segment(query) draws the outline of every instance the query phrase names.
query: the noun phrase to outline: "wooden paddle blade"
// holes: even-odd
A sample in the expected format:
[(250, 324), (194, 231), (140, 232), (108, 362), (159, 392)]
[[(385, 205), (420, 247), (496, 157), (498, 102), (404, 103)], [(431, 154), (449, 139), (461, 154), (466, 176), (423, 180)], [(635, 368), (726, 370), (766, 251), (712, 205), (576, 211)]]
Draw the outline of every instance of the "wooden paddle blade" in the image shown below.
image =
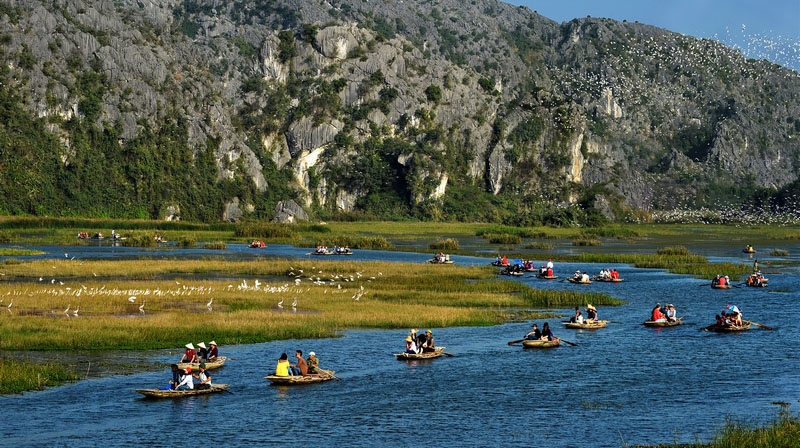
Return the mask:
[(754, 322), (752, 322), (752, 324), (765, 329), (768, 330), (773, 330), (773, 328), (769, 326), (761, 324)]
[(568, 344), (572, 346), (578, 346), (578, 344), (573, 342), (568, 341), (561, 339), (559, 339), (563, 342)]
[(447, 352), (443, 352), (443, 354), (449, 357), (454, 357), (456, 356), (452, 354)]
[(510, 341), (509, 340), (508, 345), (512, 345), (523, 342), (524, 340), (524, 339), (522, 340), (518, 340)]

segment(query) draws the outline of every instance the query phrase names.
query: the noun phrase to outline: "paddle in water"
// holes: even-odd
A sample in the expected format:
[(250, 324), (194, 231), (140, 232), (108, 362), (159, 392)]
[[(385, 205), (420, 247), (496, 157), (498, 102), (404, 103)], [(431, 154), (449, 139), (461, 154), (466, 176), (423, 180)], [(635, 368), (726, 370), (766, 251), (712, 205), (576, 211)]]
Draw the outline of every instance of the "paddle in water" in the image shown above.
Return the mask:
[(578, 344), (573, 342), (567, 341), (563, 339), (559, 338), (560, 340), (561, 341), (568, 344), (572, 346), (578, 346)]
[(765, 329), (768, 330), (773, 330), (773, 328), (769, 326), (761, 324), (754, 322), (751, 321), (752, 324)]
[(523, 342), (524, 340), (525, 339), (522, 339), (518, 340), (510, 341), (509, 340), (508, 345), (512, 345)]

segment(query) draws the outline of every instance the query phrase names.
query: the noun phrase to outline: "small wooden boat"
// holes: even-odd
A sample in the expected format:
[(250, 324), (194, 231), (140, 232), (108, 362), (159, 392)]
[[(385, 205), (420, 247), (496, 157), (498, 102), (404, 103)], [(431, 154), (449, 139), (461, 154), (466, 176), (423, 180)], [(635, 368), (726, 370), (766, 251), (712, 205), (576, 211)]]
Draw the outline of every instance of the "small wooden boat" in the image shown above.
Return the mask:
[(584, 281), (579, 279), (575, 279), (574, 277), (568, 277), (567, 279), (570, 283), (579, 284), (590, 284), (593, 282), (590, 280)]
[(429, 260), (428, 258), (427, 263), (436, 264), (452, 264), (455, 262), (454, 261), (447, 259), (449, 260), (441, 261), (437, 258), (439, 257), (435, 257), (430, 259)]
[(333, 255), (353, 255), (353, 253), (351, 250), (348, 250), (344, 251), (334, 251)]
[(667, 327), (676, 326), (681, 324), (681, 319), (679, 318), (674, 321), (666, 321), (668, 320), (660, 321), (655, 321), (649, 320), (644, 322), (643, 325), (650, 327)]
[(254, 248), (261, 249), (266, 248), (266, 245), (262, 242), (253, 242), (248, 245), (249, 248)]
[(752, 247), (747, 247), (743, 249), (743, 253), (756, 253), (756, 250)]
[(732, 285), (728, 284), (723, 285), (717, 284), (713, 284), (711, 285), (712, 289), (729, 289), (733, 286)]
[(324, 255), (334, 255), (334, 252), (332, 251), (315, 251), (308, 253), (311, 255), (319, 255), (317, 256)]
[(443, 355), (445, 347), (435, 347), (435, 352), (424, 352), (415, 354), (405, 353), (399, 353), (393, 355), (399, 360), (420, 360), (431, 359), (439, 357)]
[[(206, 364), (205, 370), (211, 370), (216, 369), (222, 367), (225, 363), (228, 357), (222, 356), (216, 358), (216, 360), (204, 363)], [(188, 365), (194, 370), (199, 369), (199, 363), (178, 363), (177, 365), (179, 369), (185, 369)]]
[(503, 270), (499, 272), (500, 275), (513, 276), (523, 276), (524, 274), (524, 272), (519, 271), (515, 271)]
[(540, 274), (536, 276), (537, 278), (542, 279), (549, 280), (558, 279), (558, 276), (556, 275), (549, 276), (547, 275), (542, 275)]
[(522, 343), (524, 348), (551, 348), (556, 347), (560, 345), (560, 339), (556, 339), (551, 341), (549, 340), (524, 340)]
[(595, 281), (601, 282), (618, 283), (623, 281), (623, 279), (621, 278), (614, 278), (598, 276), (594, 276), (593, 279)]
[(299, 376), (286, 376), (266, 375), (264, 378), (269, 380), (272, 384), (279, 385), (300, 385), (316, 383), (328, 381), (336, 379), (334, 370), (324, 370), (320, 369), (319, 375)]
[(135, 389), (135, 391), (148, 397), (157, 398), (178, 398), (197, 395), (201, 395), (217, 393), (225, 390), (230, 386), (227, 384), (212, 384), (210, 388), (206, 389), (178, 390), (164, 390), (152, 388), (148, 389)]
[(597, 321), (584, 321), (583, 323), (573, 322), (563, 322), (564, 326), (571, 329), (584, 329), (589, 330), (602, 328), (606, 327), (608, 321), (604, 320), (599, 320)]
[(751, 325), (751, 321), (743, 321), (741, 325), (728, 325), (730, 326), (714, 324), (704, 328), (706, 329), (704, 330), (724, 333), (733, 333), (745, 331), (749, 330)]
[(501, 267), (506, 267), (508, 266), (507, 262), (505, 265), (503, 262), (499, 261), (494, 261), (490, 263), (492, 266)]

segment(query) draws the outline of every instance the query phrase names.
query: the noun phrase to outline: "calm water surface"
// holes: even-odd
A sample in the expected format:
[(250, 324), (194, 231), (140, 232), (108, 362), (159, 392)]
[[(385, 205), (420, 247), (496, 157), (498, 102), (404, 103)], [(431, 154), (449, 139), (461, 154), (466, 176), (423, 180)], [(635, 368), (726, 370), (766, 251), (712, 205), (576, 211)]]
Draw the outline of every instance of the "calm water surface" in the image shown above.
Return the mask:
[[(800, 396), (800, 374), (797, 369), (798, 355), (794, 349), (800, 330), (792, 308), (798, 299), (795, 271), (770, 274), (770, 288), (737, 288), (723, 291), (711, 290), (707, 282), (654, 270), (640, 270), (624, 265), (608, 265), (621, 271), (625, 283), (581, 285), (525, 277), (518, 280), (537, 287), (605, 292), (630, 302), (622, 307), (600, 307), (600, 317), (614, 322), (596, 332), (560, 329), (559, 319), (549, 321), (557, 335), (578, 345), (545, 350), (527, 350), (505, 344), (529, 331), (530, 322), (475, 328), (433, 328), (436, 339), (452, 356), (425, 362), (397, 361), (391, 353), (400, 351), (406, 331), (347, 331), (335, 339), (281, 341), (257, 345), (227, 346), (220, 340), (222, 353), (233, 358), (225, 367), (212, 372), (215, 381), (232, 384), (230, 393), (176, 400), (144, 399), (132, 389), (165, 385), (170, 377), (169, 369), (91, 379), (44, 391), (0, 397), (5, 416), (0, 446), (161, 446), (188, 443), (229, 446), (267, 446), (316, 443), (327, 446), (458, 446), (619, 447), (627, 444), (708, 441), (729, 416), (742, 422), (770, 422), (777, 414), (776, 400), (795, 403)], [(293, 388), (271, 386), (262, 376), (271, 372), (280, 353), (293, 354), (295, 349), (317, 352), (324, 368), (334, 369), (342, 380)], [(748, 319), (774, 327), (772, 331), (757, 328), (734, 336), (701, 331), (726, 304), (737, 303)], [(656, 301), (674, 303), (687, 324), (661, 330), (641, 326)], [(360, 251), (352, 259), (424, 260), (425, 254)], [(561, 276), (579, 269), (597, 273), (603, 265), (561, 264), (556, 267)], [(179, 353), (162, 352), (155, 360), (167, 363), (178, 359)], [(193, 439), (187, 434), (202, 427), (209, 439)], [(488, 259), (457, 257), (458, 263), (487, 263)], [(287, 256), (304, 256), (307, 250), (286, 247)], [(57, 248), (55, 253), (72, 252), (76, 248)]]

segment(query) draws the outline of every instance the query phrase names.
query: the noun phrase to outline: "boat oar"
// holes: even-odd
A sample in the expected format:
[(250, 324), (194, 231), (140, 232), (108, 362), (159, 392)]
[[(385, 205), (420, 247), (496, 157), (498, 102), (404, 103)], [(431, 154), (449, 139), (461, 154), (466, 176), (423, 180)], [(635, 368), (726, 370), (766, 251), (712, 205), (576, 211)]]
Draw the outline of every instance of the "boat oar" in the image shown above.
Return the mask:
[(447, 352), (443, 352), (443, 354), (449, 357), (454, 357), (456, 356), (452, 354)]
[(562, 342), (566, 343), (572, 346), (577, 346), (579, 345), (573, 342), (567, 341), (563, 339), (559, 338)]
[(768, 330), (773, 330), (773, 328), (769, 326), (761, 324), (754, 322), (751, 321), (752, 324), (765, 329)]
[(523, 339), (519, 340), (510, 341), (509, 340), (508, 345), (512, 345), (523, 342), (525, 340)]

